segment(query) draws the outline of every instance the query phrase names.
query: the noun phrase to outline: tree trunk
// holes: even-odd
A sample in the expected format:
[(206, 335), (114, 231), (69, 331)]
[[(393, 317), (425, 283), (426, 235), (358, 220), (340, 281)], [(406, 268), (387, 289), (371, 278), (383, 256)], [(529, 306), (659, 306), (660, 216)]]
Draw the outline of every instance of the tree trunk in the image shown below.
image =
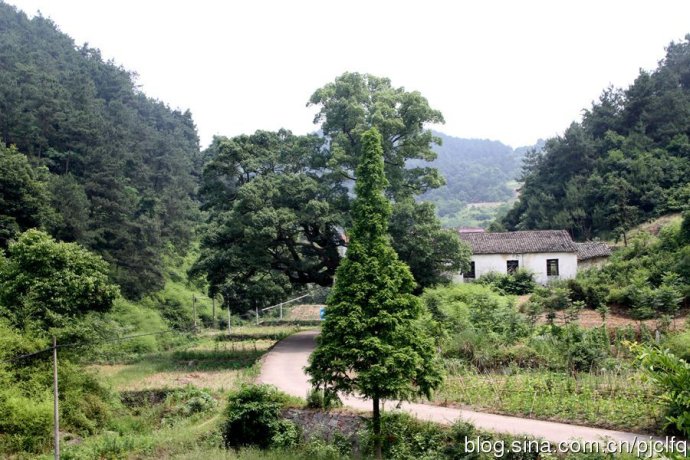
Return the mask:
[(373, 397), (373, 418), (372, 422), (373, 426), (375, 457), (377, 459), (382, 459), (382, 446), (381, 425), (380, 402), (378, 397)]

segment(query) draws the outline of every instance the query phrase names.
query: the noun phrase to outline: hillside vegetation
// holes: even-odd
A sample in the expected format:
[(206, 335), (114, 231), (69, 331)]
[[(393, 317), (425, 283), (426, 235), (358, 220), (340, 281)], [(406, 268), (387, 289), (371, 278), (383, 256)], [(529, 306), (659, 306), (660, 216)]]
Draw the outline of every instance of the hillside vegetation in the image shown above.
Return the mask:
[(543, 153), (527, 155), (525, 162), (525, 180), (519, 200), (501, 222), (509, 229), (535, 229), (566, 228), (578, 239), (609, 236), (626, 238), (626, 232), (639, 222), (668, 213), (682, 210), (690, 201), (690, 35), (685, 40), (668, 46), (666, 55), (654, 72), (641, 71), (634, 83), (627, 89), (608, 88), (584, 115), (582, 122), (570, 124), (562, 136), (547, 140)]
[[(482, 410), (623, 429), (690, 436), (690, 331), (680, 322), (690, 299), (690, 167), (690, 41), (671, 45), (657, 72), (643, 73), (628, 91), (607, 90), (581, 122), (541, 148), (514, 150), (497, 142), (455, 139), (427, 129), (444, 119), (419, 92), (393, 86), (389, 78), (347, 71), (311, 94), (319, 135), (296, 135), (285, 129), (217, 138), (201, 153), (192, 115), (145, 96), (136, 85), (136, 75), (102, 58), (98, 49), (77, 45), (45, 17), (30, 18), (0, 0), (0, 457), (48, 458), (53, 447), (53, 350), (57, 355), (59, 431), (64, 458), (367, 458), (378, 453), (388, 459), (491, 458), (466, 452), (467, 438), (500, 441), (511, 438), (482, 432), (462, 421), (445, 428), (397, 414), (377, 414), (371, 426), (357, 414), (358, 430), (351, 438), (302, 432), (282, 411), (305, 409), (305, 403), (251, 383), (257, 378), (262, 356), (279, 340), (300, 330), (282, 310), (260, 310), (309, 291), (311, 305), (328, 298), (322, 321), (325, 350), (311, 364), (322, 386), (306, 394), (309, 413), (337, 406), (334, 383), (378, 398), (426, 398), (438, 404), (470, 405)], [(453, 285), (453, 274), (469, 269), (470, 248), (443, 225), (487, 225), (524, 179), (521, 198), (502, 222), (508, 228), (568, 228), (579, 238), (624, 236), (625, 242), (604, 266), (580, 272), (576, 279), (537, 286), (529, 272), (486, 276), (472, 284)], [(592, 329), (576, 324), (583, 308), (595, 309), (602, 322)], [(677, 216), (630, 233), (631, 226), (649, 217), (684, 210)], [(620, 328), (606, 320), (613, 309), (640, 323)], [(322, 305), (299, 309), (321, 315)]]
[(184, 254), (191, 240), (196, 206), (193, 201), (195, 191), (194, 162), (199, 152), (198, 137), (190, 113), (173, 110), (161, 102), (146, 97), (136, 86), (135, 75), (111, 62), (105, 62), (98, 51), (85, 45), (78, 46), (49, 20), (40, 16), (31, 19), (0, 1), (0, 70), (0, 169), (0, 247), (6, 247), (9, 240), (28, 228), (41, 227), (60, 240), (77, 242), (101, 255), (111, 266), (111, 275), (127, 298), (136, 298), (163, 287), (163, 255), (166, 250)]
[[(542, 149), (543, 140), (533, 146), (514, 149), (500, 142), (481, 139), (465, 139), (451, 136), (438, 132), (433, 132), (442, 143), (433, 147), (437, 157), (428, 164), (437, 169), (445, 181), (445, 185), (428, 191), (419, 196), (418, 200), (432, 202), (436, 207), (438, 216), (445, 227), (472, 226), (487, 227), (498, 215), (507, 212), (507, 205), (514, 200), (521, 170), (522, 159), (527, 151)], [(415, 161), (407, 164), (419, 166), (421, 162)]]

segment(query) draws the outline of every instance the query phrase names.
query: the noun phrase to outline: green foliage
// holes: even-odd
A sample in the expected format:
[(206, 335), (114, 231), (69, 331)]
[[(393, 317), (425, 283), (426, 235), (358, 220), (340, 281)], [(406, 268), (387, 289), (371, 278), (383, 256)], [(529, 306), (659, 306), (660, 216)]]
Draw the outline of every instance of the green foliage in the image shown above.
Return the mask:
[(31, 19), (7, 3), (0, 3), (0, 41), (3, 47), (0, 63), (3, 72), (0, 87), (0, 248), (19, 232), (36, 227), (44, 228), (60, 240), (77, 242), (101, 255), (113, 268), (111, 275), (128, 298), (138, 298), (161, 287), (163, 283), (161, 253), (167, 248), (181, 253), (188, 249), (197, 212), (194, 196), (199, 152), (198, 137), (190, 113), (171, 109), (163, 103), (146, 97), (137, 86), (134, 75), (111, 62), (105, 62), (98, 50), (78, 45), (41, 14)]
[(47, 234), (37, 230), (29, 230), (8, 247), (8, 258), (0, 260), (0, 305), (6, 306), (3, 312), (18, 328), (31, 325), (44, 326), (64, 326), (67, 319), (93, 311), (104, 312), (110, 309), (118, 293), (117, 287), (110, 283), (107, 275), (108, 266), (102, 259), (74, 243), (57, 243)]
[(299, 137), (281, 129), (278, 133), (258, 131), (250, 136), (239, 136), (233, 139), (215, 138), (211, 147), (213, 158), (204, 171), (202, 190), (206, 208), (210, 210), (210, 223), (203, 238), (200, 259), (192, 270), (194, 274), (204, 274), (209, 281), (211, 293), (222, 293), (225, 305), (239, 313), (283, 301), (296, 285), (311, 283), (329, 285), (339, 261), (338, 247), (345, 243), (337, 227), (342, 220), (342, 209), (347, 200), (345, 188), (334, 188), (322, 181), (312, 163), (319, 159), (323, 140), (314, 135)]
[(599, 268), (594, 268), (578, 273), (577, 279), (567, 281), (570, 299), (584, 302), (585, 306), (596, 309), (606, 305), (622, 307), (629, 310), (632, 317), (639, 319), (646, 319), (665, 315), (674, 318), (690, 294), (690, 276), (683, 271), (684, 257), (690, 246), (684, 242), (679, 225), (673, 223), (661, 229), (657, 238), (645, 232), (640, 232), (630, 239), (629, 246), (616, 251), (607, 264)]
[(322, 135), (296, 136), (285, 130), (274, 132), (261, 131), (232, 138), (216, 137), (205, 155), (210, 159), (204, 171), (200, 190), (204, 208), (210, 213), (204, 234), (200, 259), (191, 272), (196, 276), (206, 276), (212, 293), (222, 293), (225, 304), (239, 313), (278, 302), (309, 284), (330, 287), (348, 237), (342, 230), (351, 226), (353, 172), (364, 156), (360, 135), (374, 125), (381, 132), (388, 195), (396, 198), (390, 225), (393, 246), (411, 269), (420, 287), (447, 281), (446, 271), (452, 271), (468, 263), (468, 253), (455, 234), (441, 229), (432, 205), (415, 203), (412, 197), (441, 184), (441, 179), (434, 168), (405, 166), (408, 159), (431, 160), (435, 155), (429, 146), (437, 140), (423, 125), (443, 120), (440, 113), (430, 108), (427, 101), (418, 93), (392, 87), (389, 80), (368, 75), (347, 73), (314, 93), (309, 103), (320, 107), (315, 122), (321, 124)]
[[(39, 452), (49, 446), (52, 438), (53, 416), (52, 370), (49, 359), (50, 355), (46, 353), (30, 359), (0, 364), (0, 411), (3, 415), (0, 419), (0, 455), (19, 452)], [(92, 434), (105, 426), (111, 418), (113, 407), (112, 395), (105, 389), (88, 373), (71, 362), (68, 355), (60, 353), (60, 364), (58, 372), (60, 382), (60, 411), (62, 430), (81, 435)], [(0, 320), (0, 362), (44, 348), (48, 345), (46, 340), (37, 338), (13, 328)]]
[(243, 386), (239, 391), (229, 396), (226, 418), (222, 427), (223, 444), (228, 448), (235, 448), (254, 445), (264, 449), (272, 446), (287, 447), (296, 443), (299, 439), (299, 435), (294, 424), (280, 418), (280, 412), (287, 402), (287, 398), (272, 387), (264, 385)]
[(545, 312), (547, 321), (553, 325), (558, 313), (562, 311), (565, 324), (578, 320), (579, 313), (584, 307), (585, 303), (581, 300), (573, 300), (572, 290), (568, 288), (572, 285), (569, 281), (563, 282), (553, 282), (546, 287), (537, 287), (524, 308), (532, 316)]
[(690, 361), (690, 330), (686, 330), (669, 335), (663, 345), (668, 348), (670, 352), (689, 363)]
[(315, 118), (315, 123), (321, 123), (320, 127), (330, 146), (327, 160), (334, 175), (350, 178), (365, 156), (362, 135), (373, 126), (381, 134), (381, 146), (385, 162), (386, 192), (397, 200), (440, 186), (444, 182), (436, 169), (425, 167), (405, 167), (407, 161), (415, 159), (429, 161), (437, 157), (430, 145), (440, 142), (424, 125), (444, 122), (442, 114), (428, 105), (428, 101), (417, 91), (408, 92), (403, 88), (394, 88), (389, 79), (366, 74), (346, 72), (315, 92), (308, 102), (320, 108)]
[(525, 269), (521, 268), (512, 273), (508, 274), (492, 273), (488, 273), (479, 278), (476, 282), (493, 286), (497, 291), (506, 295), (523, 295), (531, 293), (535, 289), (536, 284), (532, 273)]
[(211, 394), (206, 391), (190, 386), (183, 390), (171, 393), (166, 400), (166, 404), (170, 405), (171, 409), (170, 413), (174, 416), (188, 417), (210, 411), (216, 407), (217, 403)]
[(306, 400), (308, 408), (329, 410), (333, 408), (342, 407), (342, 402), (336, 392), (319, 388), (313, 388), (308, 392)]
[(427, 336), (420, 321), (423, 311), (422, 303), (410, 293), (414, 287), (414, 281), (408, 267), (400, 261), (391, 246), (387, 232), (390, 205), (382, 192), (387, 182), (383, 172), (383, 158), (378, 131), (372, 129), (363, 136), (364, 154), (358, 168), (357, 197), (353, 206), (354, 221), (347, 256), (339, 266), (337, 281), (332, 291), (318, 347), (312, 356), (308, 371), (316, 385), (322, 384), (347, 393), (358, 391), (369, 397), (382, 398), (387, 397), (408, 398), (418, 393), (427, 394), (440, 382), (441, 376), (431, 337)]
[(52, 395), (49, 389), (45, 389), (42, 393), (27, 395), (14, 386), (8, 388), (4, 384), (0, 394), (0, 411), (3, 415), (0, 421), (0, 452), (37, 452), (50, 445), (53, 425), (53, 406)]
[(421, 298), (427, 307), (444, 326), (451, 333), (472, 331), (488, 338), (487, 333), (509, 343), (522, 336), (526, 335), (528, 331), (527, 324), (523, 316), (518, 313), (513, 299), (499, 294), (487, 286), (476, 283), (462, 283), (449, 286), (426, 290)]
[[(530, 316), (517, 311), (513, 298), (503, 296), (487, 286), (476, 283), (463, 283), (450, 286), (427, 290), (422, 297), (427, 307), (441, 323), (447, 335), (442, 341), (444, 355), (448, 358), (462, 360), (481, 370), (491, 370), (511, 366), (522, 368), (546, 368), (571, 372), (589, 371), (604, 366), (612, 354), (610, 339), (604, 328), (584, 329), (576, 324), (576, 314), (583, 304), (569, 300), (567, 289), (562, 287), (538, 288), (530, 301), (522, 307)], [(536, 326), (536, 316), (541, 315), (545, 310), (551, 326)], [(554, 324), (557, 314), (563, 315), (566, 325), (562, 327)]]
[(15, 237), (21, 232), (31, 228), (40, 227), (47, 222), (49, 216), (48, 195), (45, 184), (40, 179), (39, 175), (31, 166), (26, 156), (18, 152), (14, 146), (7, 148), (0, 141), (0, 248), (6, 248), (9, 240)]
[(442, 381), (442, 371), (434, 345), (434, 340), (423, 321), (424, 309), (419, 299), (411, 294), (416, 284), (409, 269), (398, 257), (392, 246), (387, 232), (391, 206), (383, 192), (387, 183), (385, 176), (381, 135), (373, 128), (362, 135), (363, 153), (357, 169), (356, 198), (353, 204), (353, 224), (347, 256), (339, 266), (335, 285), (330, 296), (321, 335), (307, 369), (314, 385), (348, 393), (356, 392), (373, 399), (375, 430), (377, 434), (379, 400), (383, 398), (408, 399), (418, 394), (428, 395)]
[(662, 399), (667, 409), (666, 417), (667, 421), (666, 428), (680, 433), (685, 437), (690, 436), (690, 364), (674, 355), (667, 350), (663, 350), (632, 344), (632, 350), (637, 352), (640, 363), (654, 382), (661, 387), (663, 392)]
[[(383, 447), (383, 458), (392, 460), (413, 459), (432, 459), (441, 457), (446, 446), (447, 438), (446, 432), (435, 424), (428, 422), (419, 422), (407, 413), (394, 412), (385, 414), (382, 421), (384, 428), (381, 434), (384, 440)], [(373, 455), (375, 448), (375, 433), (370, 425), (364, 433), (365, 443), (363, 447), (365, 455)]]
[[(460, 240), (457, 232), (443, 229), (434, 215), (434, 207), (428, 203), (417, 204), (410, 199), (395, 203), (390, 223), (390, 232), (393, 246), (401, 259), (406, 262), (420, 288), (440, 284), (448, 284), (451, 280), (451, 274), (466, 271), (469, 267), (471, 251), (468, 245)], [(410, 235), (410, 229), (415, 229)]]
[(643, 71), (627, 90), (608, 88), (584, 115), (582, 123), (572, 123), (561, 136), (548, 140), (542, 154), (538, 154), (526, 164), (520, 198), (502, 221), (508, 230), (565, 228), (578, 239), (590, 239), (595, 236), (610, 236), (627, 242), (627, 233), (637, 223), (670, 212), (684, 210), (690, 197), (687, 179), (690, 174), (690, 162), (688, 136), (690, 129), (690, 86), (687, 81), (687, 59), (690, 54), (690, 35), (684, 41), (668, 45), (665, 58), (653, 72)]

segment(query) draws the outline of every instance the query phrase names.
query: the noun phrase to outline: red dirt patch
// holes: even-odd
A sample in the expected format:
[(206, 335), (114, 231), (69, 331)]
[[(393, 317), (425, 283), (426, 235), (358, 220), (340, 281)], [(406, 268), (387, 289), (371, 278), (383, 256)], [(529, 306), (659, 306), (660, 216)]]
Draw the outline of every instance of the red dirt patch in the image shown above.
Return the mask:
[[(655, 331), (658, 327), (659, 320), (655, 319), (645, 320), (637, 320), (629, 317), (625, 311), (620, 309), (612, 309), (608, 315), (606, 321), (608, 329), (622, 328), (630, 326), (638, 328), (643, 324), (650, 330)], [(603, 323), (601, 315), (595, 310), (586, 309), (580, 312), (578, 320), (578, 324), (586, 328), (591, 328), (600, 327)], [(672, 329), (682, 329), (688, 320), (690, 315), (690, 311), (686, 310), (676, 317), (671, 326)], [(564, 323), (562, 312), (559, 312), (555, 321), (557, 325)], [(546, 323), (545, 315), (542, 315), (539, 320), (540, 323)]]

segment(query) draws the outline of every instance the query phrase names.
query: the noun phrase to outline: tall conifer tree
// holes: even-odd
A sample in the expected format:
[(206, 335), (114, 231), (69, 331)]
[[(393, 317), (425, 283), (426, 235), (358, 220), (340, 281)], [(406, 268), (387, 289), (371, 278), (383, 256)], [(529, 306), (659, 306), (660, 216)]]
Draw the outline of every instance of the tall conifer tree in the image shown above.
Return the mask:
[(399, 259), (391, 244), (387, 229), (392, 207), (384, 194), (387, 183), (385, 176), (381, 136), (375, 127), (362, 134), (363, 154), (356, 170), (357, 181), (355, 186), (356, 198), (353, 204), (353, 221), (347, 255), (336, 272), (336, 280), (328, 305), (320, 339), (308, 368), (313, 384), (347, 394), (358, 393), (373, 401), (373, 430), (375, 435), (377, 456), (381, 456), (381, 428), (380, 403), (382, 399), (409, 399), (416, 395), (428, 395), (442, 381), (442, 371), (432, 338), (423, 322), (424, 310), (420, 300), (412, 294), (415, 282), (408, 266)]

